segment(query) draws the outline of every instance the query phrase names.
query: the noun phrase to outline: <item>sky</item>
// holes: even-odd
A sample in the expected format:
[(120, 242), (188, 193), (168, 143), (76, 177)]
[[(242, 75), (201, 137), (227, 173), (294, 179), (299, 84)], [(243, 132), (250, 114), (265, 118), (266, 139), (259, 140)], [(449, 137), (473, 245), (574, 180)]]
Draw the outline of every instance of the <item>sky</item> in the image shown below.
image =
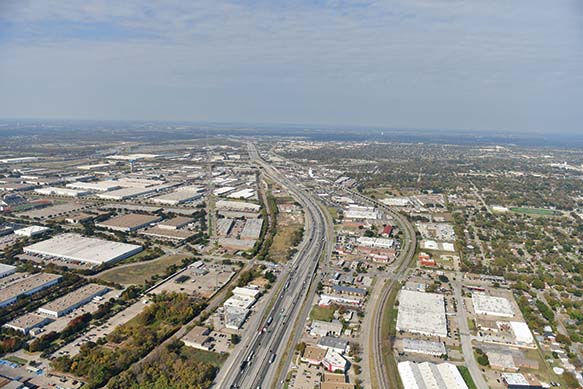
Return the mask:
[(0, 118), (171, 120), (252, 123), (284, 123), (401, 128), (493, 130), (548, 133), (583, 132), (583, 0), (396, 0), (377, 1), (355, 0), (238, 0), (153, 1), (141, 0), (0, 0)]

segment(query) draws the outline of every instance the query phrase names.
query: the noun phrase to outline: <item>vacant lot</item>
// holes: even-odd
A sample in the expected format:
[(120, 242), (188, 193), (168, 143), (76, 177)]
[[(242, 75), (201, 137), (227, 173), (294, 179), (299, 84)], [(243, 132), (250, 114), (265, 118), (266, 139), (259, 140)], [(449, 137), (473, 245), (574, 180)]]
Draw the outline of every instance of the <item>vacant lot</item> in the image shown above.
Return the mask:
[(276, 262), (283, 262), (287, 261), (288, 251), (294, 246), (293, 241), (296, 234), (303, 226), (303, 219), (301, 215), (278, 214), (277, 219), (277, 232), (274, 238), (271, 246), (269, 250), (269, 257)]
[(182, 260), (188, 257), (187, 255), (167, 255), (150, 261), (138, 263), (132, 263), (114, 268), (99, 275), (100, 279), (125, 285), (136, 284), (143, 284), (153, 276), (157, 274), (163, 274), (169, 266), (181, 264)]
[(190, 347), (183, 347), (181, 353), (183, 357), (211, 364), (217, 367), (220, 367), (228, 357), (228, 354), (222, 354), (208, 351), (204, 350), (195, 349)]
[(314, 306), (310, 314), (310, 319), (315, 320), (330, 322), (334, 319), (334, 313), (335, 309), (331, 307), (326, 307)]

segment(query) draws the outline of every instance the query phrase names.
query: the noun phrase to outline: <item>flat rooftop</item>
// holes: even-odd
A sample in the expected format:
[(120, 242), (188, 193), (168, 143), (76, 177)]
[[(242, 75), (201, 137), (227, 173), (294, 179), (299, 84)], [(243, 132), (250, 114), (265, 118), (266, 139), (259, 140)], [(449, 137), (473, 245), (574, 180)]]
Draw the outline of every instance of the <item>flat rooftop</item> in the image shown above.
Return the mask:
[(36, 273), (8, 285), (1, 289), (0, 290), (0, 304), (8, 300), (28, 293), (47, 284), (58, 280), (62, 278), (62, 275), (47, 273)]
[(105, 286), (96, 284), (88, 284), (68, 294), (50, 302), (40, 307), (40, 308), (48, 311), (61, 312), (87, 299), (106, 292), (109, 288)]
[(50, 239), (33, 244), (24, 248), (25, 253), (27, 253), (59, 258), (68, 260), (98, 264), (105, 263), (130, 256), (142, 250), (142, 246), (86, 237), (76, 234), (68, 233), (56, 236)]
[(96, 224), (96, 226), (104, 227), (121, 228), (133, 229), (152, 223), (159, 221), (160, 217), (156, 216), (139, 214), (127, 214), (118, 216)]
[(413, 291), (403, 289), (400, 293), (399, 298), (398, 316), (396, 328), (400, 331), (404, 331), (426, 335), (445, 337), (447, 336), (447, 323), (444, 300), (444, 296), (439, 294)]

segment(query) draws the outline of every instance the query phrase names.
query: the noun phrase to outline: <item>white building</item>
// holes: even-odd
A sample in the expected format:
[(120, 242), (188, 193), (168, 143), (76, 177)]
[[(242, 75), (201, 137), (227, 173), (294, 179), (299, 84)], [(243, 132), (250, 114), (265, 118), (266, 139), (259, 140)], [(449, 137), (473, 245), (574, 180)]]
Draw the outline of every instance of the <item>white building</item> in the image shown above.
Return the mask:
[(443, 295), (432, 293), (426, 293), (402, 289), (399, 295), (399, 302), (398, 315), (396, 329), (402, 331), (424, 335), (431, 336), (447, 337), (447, 322), (445, 308), (445, 304)]
[(50, 231), (50, 228), (42, 226), (31, 226), (16, 230), (14, 232), (15, 235), (20, 236), (29, 237), (33, 237), (41, 235), (46, 233)]
[(508, 299), (501, 297), (490, 296), (482, 293), (472, 293), (472, 300), (474, 312), (479, 315), (486, 315), (504, 317), (514, 317), (515, 315), (514, 309)]
[(450, 363), (433, 364), (429, 362), (417, 363), (406, 361), (398, 363), (398, 369), (401, 380), (405, 389), (447, 388), (448, 389), (466, 389), (468, 388), (464, 380), (456, 366)]
[(532, 334), (528, 326), (525, 322), (519, 322), (511, 321), (510, 325), (515, 337), (517, 344), (521, 345), (530, 346), (534, 346), (534, 339)]
[(16, 271), (16, 267), (14, 266), (9, 265), (0, 263), (0, 278), (2, 278), (15, 273)]

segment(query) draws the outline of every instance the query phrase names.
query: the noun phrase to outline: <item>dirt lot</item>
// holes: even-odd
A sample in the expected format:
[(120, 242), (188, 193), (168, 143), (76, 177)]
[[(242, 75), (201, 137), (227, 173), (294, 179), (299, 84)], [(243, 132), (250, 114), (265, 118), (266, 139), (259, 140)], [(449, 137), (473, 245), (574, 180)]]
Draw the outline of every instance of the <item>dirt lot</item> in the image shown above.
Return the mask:
[(294, 233), (303, 226), (303, 217), (299, 214), (279, 214), (277, 221), (277, 233), (270, 248), (269, 253), (270, 258), (277, 262), (286, 262), (287, 260), (288, 251), (292, 245), (292, 241), (294, 237)]

